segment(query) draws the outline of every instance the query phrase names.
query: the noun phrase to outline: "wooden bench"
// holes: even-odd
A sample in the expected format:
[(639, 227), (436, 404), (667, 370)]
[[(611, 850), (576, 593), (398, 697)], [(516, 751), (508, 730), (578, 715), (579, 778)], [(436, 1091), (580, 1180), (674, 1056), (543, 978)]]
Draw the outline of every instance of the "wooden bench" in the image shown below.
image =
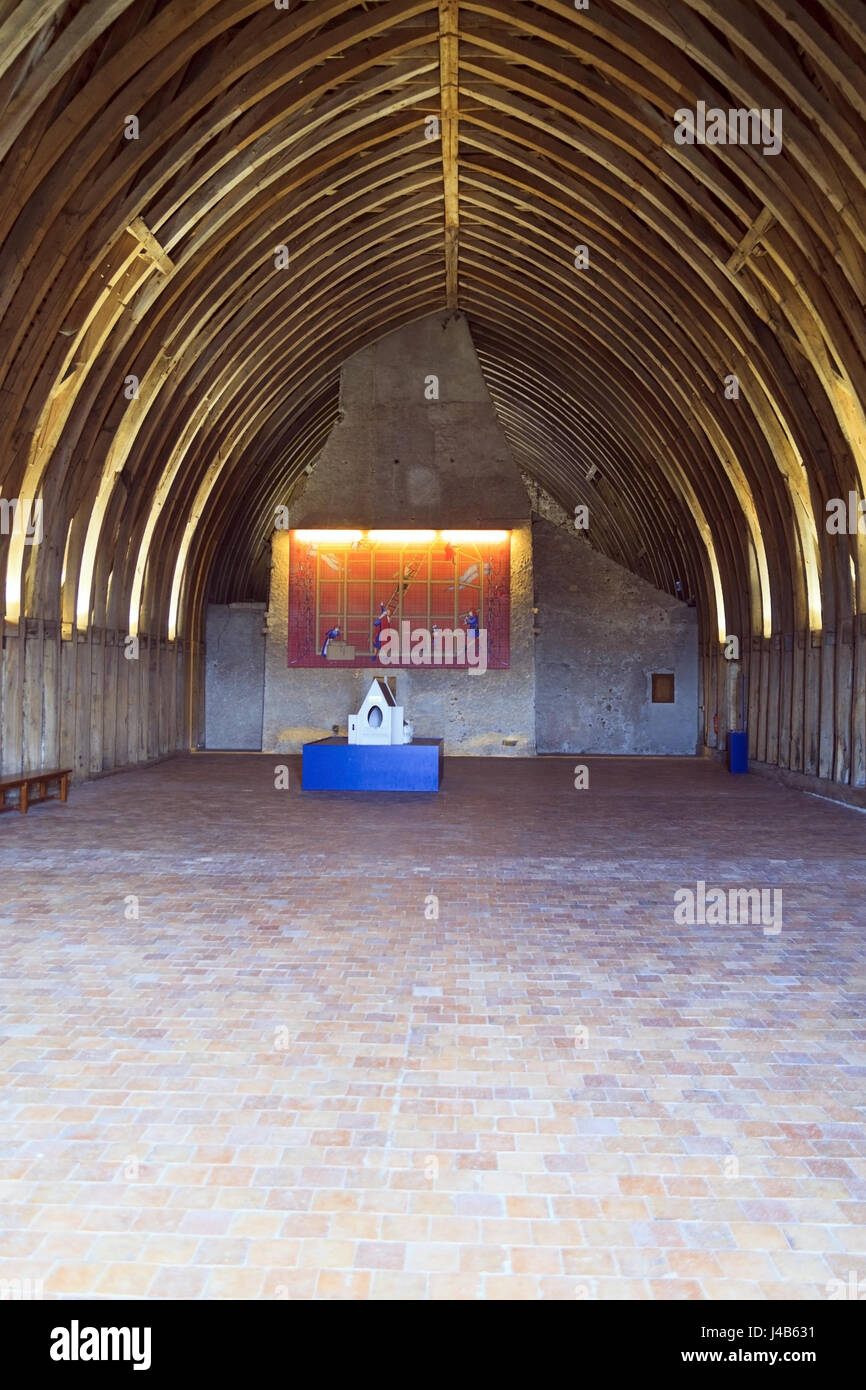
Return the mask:
[[(68, 796), (68, 781), (72, 769), (54, 769), (30, 773), (26, 773), (0, 778), (0, 812), (13, 809), (16, 804), (21, 814), (26, 814), (29, 806), (47, 800), (58, 799), (65, 804)], [(17, 803), (6, 803), (7, 792), (18, 789), (19, 797)], [(58, 783), (58, 792), (49, 793), (48, 787), (54, 783)], [(35, 786), (37, 795), (31, 794)]]

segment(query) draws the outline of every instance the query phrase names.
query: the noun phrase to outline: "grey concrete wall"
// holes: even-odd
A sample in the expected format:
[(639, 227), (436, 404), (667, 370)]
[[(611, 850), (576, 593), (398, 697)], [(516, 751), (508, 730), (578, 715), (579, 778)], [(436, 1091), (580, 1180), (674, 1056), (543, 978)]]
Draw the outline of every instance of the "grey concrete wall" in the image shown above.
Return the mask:
[[(698, 667), (697, 611), (656, 589), (596, 551), (573, 529), (563, 512), (564, 525), (540, 517), (532, 525), (536, 604), (536, 735), (538, 752), (630, 754), (695, 754), (697, 745)], [(675, 704), (651, 704), (651, 673), (675, 673)]]
[[(510, 669), (482, 674), (445, 670), (396, 672), (398, 696), (419, 737), (444, 737), (447, 754), (526, 756), (534, 751), (535, 725), (532, 620), (532, 570), (529, 499), (496, 416), (463, 315), (437, 314), (411, 324), (359, 353), (344, 365), (341, 384), (341, 419), (333, 429), (304, 488), (296, 490), (289, 503), (290, 527), (439, 527), (512, 528)], [(305, 741), (331, 734), (333, 724), (345, 731), (348, 715), (359, 707), (374, 671), (287, 669), (288, 575), (288, 535), (274, 531), (267, 641), (263, 746), (267, 751), (297, 752)], [(425, 400), (425, 386), (432, 375), (438, 377), (439, 400)]]
[(261, 750), (265, 667), (264, 604), (210, 605), (207, 610), (205, 681), (205, 734), (206, 748)]
[[(464, 316), (450, 313), (428, 316), (402, 328), (354, 356), (342, 367), (340, 400), (342, 416), (329, 435), (310, 477), (290, 498), (291, 527), (507, 527), (529, 516), (529, 500), (492, 403)], [(429, 377), (438, 377), (439, 400), (424, 399)]]

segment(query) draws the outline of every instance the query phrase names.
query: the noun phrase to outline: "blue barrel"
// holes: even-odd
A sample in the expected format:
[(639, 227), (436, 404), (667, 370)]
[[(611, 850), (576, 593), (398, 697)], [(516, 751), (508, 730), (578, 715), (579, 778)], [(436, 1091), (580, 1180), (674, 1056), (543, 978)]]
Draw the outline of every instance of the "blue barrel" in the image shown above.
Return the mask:
[(746, 731), (729, 731), (727, 736), (728, 768), (730, 773), (748, 773), (748, 736)]

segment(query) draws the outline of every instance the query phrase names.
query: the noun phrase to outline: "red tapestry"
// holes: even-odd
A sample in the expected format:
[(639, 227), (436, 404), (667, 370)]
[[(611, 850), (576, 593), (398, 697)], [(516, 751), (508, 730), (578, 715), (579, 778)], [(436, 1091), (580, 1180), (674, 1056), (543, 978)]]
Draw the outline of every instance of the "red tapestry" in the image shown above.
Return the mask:
[(429, 542), (358, 539), (346, 541), (315, 537), (315, 532), (290, 532), (288, 655), (289, 667), (427, 667), (431, 669), (479, 666), (478, 649), (483, 648), (485, 669), (508, 669), (510, 657), (510, 538), (508, 533), (473, 533), (471, 538), (450, 539), (438, 534)]

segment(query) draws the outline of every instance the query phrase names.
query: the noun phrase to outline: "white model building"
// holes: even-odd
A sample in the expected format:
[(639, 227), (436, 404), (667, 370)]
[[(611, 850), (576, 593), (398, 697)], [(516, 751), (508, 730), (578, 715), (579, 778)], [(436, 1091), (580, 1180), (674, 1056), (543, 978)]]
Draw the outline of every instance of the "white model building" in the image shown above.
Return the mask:
[(358, 713), (349, 716), (348, 727), (348, 744), (386, 745), (411, 743), (411, 727), (404, 722), (404, 708), (396, 703), (396, 698), (383, 678), (374, 678)]

